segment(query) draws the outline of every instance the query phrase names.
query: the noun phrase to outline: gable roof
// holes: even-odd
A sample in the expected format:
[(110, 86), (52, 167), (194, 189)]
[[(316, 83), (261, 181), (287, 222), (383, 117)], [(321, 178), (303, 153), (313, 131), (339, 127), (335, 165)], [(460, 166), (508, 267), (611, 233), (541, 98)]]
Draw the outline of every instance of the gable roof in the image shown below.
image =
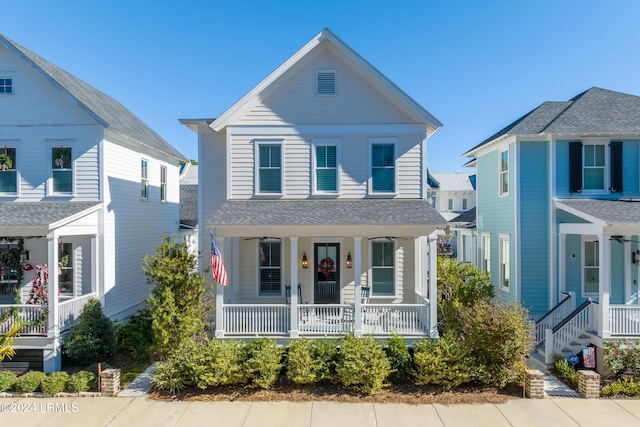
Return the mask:
[(619, 225), (636, 225), (640, 224), (640, 200), (609, 200), (587, 199), (559, 199), (554, 202), (556, 207), (588, 221), (602, 226)]
[(64, 202), (0, 202), (0, 227), (6, 230), (13, 228), (28, 227), (42, 227), (50, 229), (56, 228), (62, 222), (69, 219), (95, 212), (102, 204), (102, 202), (84, 202), (66, 201)]
[(385, 95), (392, 101), (417, 120), (424, 122), (427, 126), (427, 136), (432, 136), (443, 124), (438, 120), (373, 66), (358, 54), (329, 30), (325, 28), (316, 36), (281, 65), (244, 96), (209, 125), (216, 133), (236, 120), (258, 104), (261, 94), (310, 52), (323, 43), (330, 43), (342, 52), (361, 75), (368, 76), (381, 85), (386, 91)]
[(178, 160), (185, 160), (185, 157), (141, 120), (119, 102), (29, 50), (0, 34), (0, 42), (38, 71), (54, 85), (67, 94), (96, 120), (106, 128), (121, 135), (126, 138), (134, 141), (138, 144), (173, 157)]
[(480, 143), (467, 152), (462, 156), (469, 157), (474, 156), (477, 149), (501, 137), (508, 135), (533, 135), (545, 133), (611, 134), (640, 134), (640, 97), (594, 87), (565, 102), (546, 102), (523, 116)]
[(449, 191), (470, 192), (475, 191), (474, 184), (474, 180), (472, 180), (473, 173), (458, 172), (438, 173), (434, 172), (432, 174), (439, 184), (439, 190), (445, 192)]

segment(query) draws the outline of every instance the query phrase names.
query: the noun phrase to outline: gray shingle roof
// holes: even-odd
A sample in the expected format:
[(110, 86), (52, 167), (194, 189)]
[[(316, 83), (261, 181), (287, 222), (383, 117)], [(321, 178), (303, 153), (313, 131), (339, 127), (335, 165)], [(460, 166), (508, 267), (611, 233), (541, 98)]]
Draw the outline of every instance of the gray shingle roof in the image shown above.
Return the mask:
[(0, 227), (48, 227), (49, 225), (86, 210), (101, 204), (101, 202), (0, 202)]
[(499, 131), (471, 149), (470, 152), (504, 135), (531, 135), (545, 132), (554, 133), (603, 134), (640, 134), (640, 97), (594, 87), (565, 102), (546, 102)]
[(424, 200), (388, 199), (360, 199), (358, 200), (297, 200), (293, 201), (273, 200), (261, 200), (227, 201), (211, 217), (207, 222), (207, 226), (213, 227), (220, 226), (231, 226), (282, 225), (286, 226), (307, 225), (420, 225), (442, 226), (447, 224), (443, 217)]
[(40, 70), (56, 84), (65, 90), (81, 104), (102, 121), (106, 127), (126, 137), (133, 139), (140, 144), (174, 157), (179, 160), (184, 160), (185, 157), (141, 120), (119, 102), (48, 61), (4, 36), (0, 33), (0, 43), (3, 43), (30, 62), (35, 68)]
[(188, 184), (180, 184), (180, 224), (181, 224), (193, 227), (198, 225), (198, 185)]
[(581, 212), (592, 217), (596, 218), (609, 225), (622, 224), (640, 224), (640, 201), (636, 200), (604, 200), (582, 199), (563, 199), (557, 201), (557, 205), (561, 208), (564, 206)]
[(464, 212), (458, 216), (449, 221), (449, 222), (456, 223), (475, 223), (476, 219), (476, 209), (475, 207), (473, 208), (468, 210)]

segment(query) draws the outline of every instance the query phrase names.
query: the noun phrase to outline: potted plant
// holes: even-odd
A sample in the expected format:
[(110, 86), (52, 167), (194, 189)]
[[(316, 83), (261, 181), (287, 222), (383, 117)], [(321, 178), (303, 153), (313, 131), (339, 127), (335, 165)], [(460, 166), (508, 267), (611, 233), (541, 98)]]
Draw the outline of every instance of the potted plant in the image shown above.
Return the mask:
[(8, 170), (12, 169), (13, 165), (13, 161), (11, 157), (7, 154), (0, 154), (0, 170)]

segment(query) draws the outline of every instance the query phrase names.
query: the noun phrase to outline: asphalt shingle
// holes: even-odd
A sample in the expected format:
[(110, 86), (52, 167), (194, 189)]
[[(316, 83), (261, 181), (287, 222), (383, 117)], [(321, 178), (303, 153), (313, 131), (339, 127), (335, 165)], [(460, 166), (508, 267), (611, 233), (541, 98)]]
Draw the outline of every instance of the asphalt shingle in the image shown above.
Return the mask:
[(102, 202), (0, 202), (0, 227), (46, 227), (53, 223), (76, 214), (100, 204)]

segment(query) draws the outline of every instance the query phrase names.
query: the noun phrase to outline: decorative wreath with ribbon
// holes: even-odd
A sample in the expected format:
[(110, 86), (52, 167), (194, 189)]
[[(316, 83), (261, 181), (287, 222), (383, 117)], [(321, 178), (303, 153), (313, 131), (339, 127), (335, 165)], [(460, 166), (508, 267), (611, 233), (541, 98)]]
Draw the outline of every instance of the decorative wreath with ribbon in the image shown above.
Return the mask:
[(323, 258), (320, 262), (318, 266), (318, 270), (324, 274), (325, 276), (330, 274), (334, 269), (335, 268), (335, 264), (333, 260), (332, 259), (327, 257), (328, 258)]

